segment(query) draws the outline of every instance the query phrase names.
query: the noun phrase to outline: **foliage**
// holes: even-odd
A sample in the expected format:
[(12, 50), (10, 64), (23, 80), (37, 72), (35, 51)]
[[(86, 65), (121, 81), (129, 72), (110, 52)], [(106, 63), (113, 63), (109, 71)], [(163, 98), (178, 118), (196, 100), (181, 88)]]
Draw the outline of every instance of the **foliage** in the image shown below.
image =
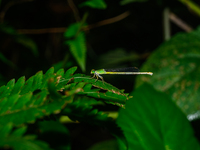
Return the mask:
[(191, 9), (194, 13), (196, 13), (200, 18), (200, 6), (197, 5), (199, 4), (197, 4), (190, 0), (191, 1), (185, 0), (178, 0), (181, 2)]
[(80, 31), (81, 25), (80, 23), (76, 23), (72, 25), (67, 29), (67, 30), (64, 35), (67, 38), (72, 38), (71, 40), (67, 40), (65, 43), (66, 44), (68, 44), (70, 48), (70, 50), (74, 57), (77, 61), (83, 72), (84, 70), (85, 72), (86, 67), (85, 69), (86, 59), (86, 52), (85, 37), (84, 32)]
[(191, 119), (192, 114), (196, 114), (199, 110), (200, 105), (199, 102), (199, 94), (200, 90), (199, 85), (200, 80), (198, 75), (200, 72), (199, 63), (200, 63), (199, 59), (200, 53), (199, 54), (200, 42), (200, 38), (199, 34), (200, 32), (200, 28), (199, 28), (191, 33), (180, 33), (176, 35), (171, 39), (163, 44), (151, 55), (146, 63), (141, 69), (142, 70), (146, 71), (148, 70), (153, 72), (155, 74), (151, 77), (143, 76), (137, 76), (137, 82), (136, 87), (140, 86), (142, 83), (147, 82), (151, 84), (155, 88), (160, 91), (164, 92), (171, 96), (171, 97), (182, 110)]
[(27, 127), (25, 126), (21, 127), (14, 130), (13, 131), (13, 127), (12, 123), (7, 123), (9, 124), (1, 125), (0, 126), (0, 147), (3, 148), (7, 149), (11, 148), (21, 150), (28, 150), (26, 149), (35, 150), (51, 150), (48, 145), (44, 142), (42, 141), (36, 140), (36, 136), (34, 135), (24, 135), (25, 131), (26, 133)]
[(80, 7), (84, 6), (88, 6), (92, 8), (103, 9), (105, 9), (107, 6), (105, 2), (103, 1), (105, 0), (87, 0), (87, 1), (80, 4)]
[[(126, 105), (126, 109), (121, 109), (117, 121), (119, 125), (123, 130), (125, 135), (128, 142), (129, 149), (157, 150), (172, 149), (176, 149), (189, 150), (187, 149), (199, 150), (200, 146), (197, 140), (194, 136), (193, 130), (189, 122), (183, 113), (181, 112), (167, 95), (161, 92), (156, 91), (153, 87), (147, 84), (143, 84), (142, 86), (137, 89), (131, 94), (134, 97), (128, 101)], [(120, 146), (121, 147), (125, 146), (122, 143)]]
[[(92, 105), (99, 104), (93, 101), (95, 100), (88, 97), (92, 97), (99, 100), (102, 100), (107, 103), (117, 105), (122, 107), (129, 98), (128, 94), (122, 93), (124, 92), (120, 90), (107, 83), (103, 83), (100, 81), (95, 82), (96, 79), (86, 76), (82, 74), (74, 74), (77, 68), (78, 67), (74, 67), (67, 70), (65, 74), (63, 68), (55, 73), (53, 68), (50, 68), (44, 75), (41, 71), (31, 77), (25, 82), (25, 77), (19, 78), (16, 83), (14, 79), (9, 81), (6, 86), (2, 86), (0, 89), (0, 125), (7, 127), (11, 130), (11, 127), (14, 126), (19, 126), (26, 123), (34, 123), (37, 119), (54, 114), (58, 114), (62, 111), (61, 115), (68, 115), (71, 119), (75, 121), (86, 122), (91, 124), (95, 124), (101, 126), (105, 126), (110, 129), (113, 134), (119, 138), (123, 135), (120, 129), (116, 125), (112, 118), (110, 118), (102, 112), (100, 112), (96, 109), (92, 109)], [(11, 147), (16, 148), (17, 142), (13, 147), (13, 144), (6, 143), (2, 143), (2, 146), (6, 144)], [(44, 130), (47, 130), (47, 126), (49, 126), (49, 123), (46, 124), (42, 123)], [(14, 137), (12, 136), (8, 136), (8, 141)], [(24, 140), (27, 139), (24, 137), (20, 137)], [(3, 128), (2, 132), (7, 130)], [(104, 91), (100, 91), (101, 88)], [(8, 124), (12, 123), (12, 126)], [(5, 134), (9, 134), (9, 130), (8, 132)]]

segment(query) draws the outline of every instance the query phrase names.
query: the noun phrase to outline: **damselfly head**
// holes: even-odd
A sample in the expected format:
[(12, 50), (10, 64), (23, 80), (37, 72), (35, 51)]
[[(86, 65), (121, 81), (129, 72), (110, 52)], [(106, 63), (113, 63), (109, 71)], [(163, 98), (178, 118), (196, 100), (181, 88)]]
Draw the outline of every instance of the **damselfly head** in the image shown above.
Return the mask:
[(94, 74), (95, 72), (95, 70), (93, 68), (91, 71), (91, 74)]

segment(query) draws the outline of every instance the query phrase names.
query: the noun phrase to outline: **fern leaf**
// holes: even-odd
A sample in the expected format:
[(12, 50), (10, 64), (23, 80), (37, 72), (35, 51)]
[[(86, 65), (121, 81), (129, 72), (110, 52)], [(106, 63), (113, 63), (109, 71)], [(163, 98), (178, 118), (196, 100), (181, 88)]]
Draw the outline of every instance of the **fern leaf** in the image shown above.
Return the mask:
[(13, 89), (11, 93), (10, 94), (10, 95), (19, 94), (21, 92), (23, 85), (24, 87), (25, 81), (25, 77), (23, 76), (24, 77), (20, 77), (15, 84)]
[(16, 103), (13, 102), (13, 96), (8, 99), (8, 98), (3, 99), (3, 101), (6, 101), (2, 109), (1, 107), (0, 116), (0, 124), (6, 124), (10, 122), (13, 122), (14, 125), (18, 125), (29, 122), (33, 122), (38, 118), (54, 113), (58, 113), (66, 104), (67, 103), (71, 102), (72, 98), (73, 97), (67, 96), (69, 97), (62, 98), (59, 100), (52, 100), (52, 102), (48, 102), (46, 101), (47, 93), (43, 92), (36, 95), (32, 95), (32, 93), (29, 93), (22, 96), (18, 96), (18, 99), (16, 98), (17, 96), (15, 96), (15, 100), (14, 100)]
[(64, 75), (64, 69), (59, 69), (56, 73), (57, 75), (62, 76)]
[(73, 67), (69, 69), (68, 69), (64, 75), (63, 78), (67, 79), (71, 78), (73, 74), (74, 74), (77, 69), (77, 67)]
[[(88, 96), (93, 98), (102, 100), (107, 103), (109, 103), (123, 107), (125, 103), (129, 96), (122, 91), (111, 85), (106, 83), (104, 84), (100, 81), (95, 82), (95, 80), (81, 74), (74, 74), (77, 68), (78, 67), (74, 67), (67, 70), (65, 74), (63, 68), (55, 73), (53, 68), (50, 68), (44, 75), (41, 71), (29, 78), (25, 83), (25, 77), (20, 77), (16, 83), (14, 79), (9, 81), (7, 85), (0, 88), (0, 124), (4, 125), (11, 122), (15, 125), (18, 125), (30, 122), (33, 122), (37, 119), (53, 113), (59, 113), (67, 104), (77, 101), (77, 97), (79, 97), (79, 102), (82, 101), (80, 97)], [(38, 94), (32, 93), (36, 90), (39, 90)], [(62, 95), (56, 91), (63, 91)], [(92, 103), (88, 103), (87, 106), (92, 105)], [(93, 104), (97, 104), (99, 102), (93, 103)], [(74, 98), (75, 93), (77, 96)]]

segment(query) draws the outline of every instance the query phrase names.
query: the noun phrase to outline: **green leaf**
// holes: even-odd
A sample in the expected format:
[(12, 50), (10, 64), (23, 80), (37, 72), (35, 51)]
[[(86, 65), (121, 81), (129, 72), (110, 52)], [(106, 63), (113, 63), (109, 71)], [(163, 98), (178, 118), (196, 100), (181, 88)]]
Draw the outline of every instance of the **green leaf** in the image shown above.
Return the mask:
[(42, 133), (47, 132), (51, 132), (53, 131), (58, 132), (69, 135), (69, 132), (66, 127), (58, 122), (54, 121), (41, 121), (43, 122), (39, 122), (38, 125), (40, 129), (40, 130)]
[(71, 77), (72, 77), (72, 76), (75, 72), (77, 69), (77, 67), (73, 67), (69, 69), (68, 69), (63, 77), (63, 78), (68, 79)]
[(86, 57), (86, 48), (85, 37), (84, 32), (80, 31), (81, 25), (81, 23), (75, 23), (68, 27), (67, 31), (64, 34), (65, 37), (68, 38), (74, 38), (71, 40), (67, 40), (66, 39), (65, 44), (69, 45), (69, 48), (72, 54), (77, 62), (81, 68), (83, 72), (85, 71)]
[(1, 95), (0, 93), (0, 98), (2, 98), (10, 95), (10, 93), (14, 87), (15, 83), (15, 79), (13, 79), (9, 81), (6, 86), (2, 86), (0, 89)]
[(147, 82), (154, 86), (155, 89), (162, 91), (166, 93), (171, 96), (171, 97), (182, 110), (188, 117), (189, 119), (193, 118), (193, 114), (199, 114), (200, 102), (199, 104), (200, 82), (200, 77), (199, 79), (200, 69), (199, 65), (200, 63), (200, 41), (199, 30), (189, 33), (180, 33), (171, 38), (170, 40), (162, 44), (156, 49), (148, 59), (141, 69), (141, 71), (150, 71), (154, 73), (153, 76), (144, 76), (146, 75), (137, 76), (136, 81), (136, 87), (138, 87), (145, 82)]
[[(176, 149), (186, 150), (190, 149), (195, 150), (199, 150), (200, 146), (197, 140), (194, 135), (191, 125), (185, 116), (177, 107), (167, 95), (163, 93), (157, 91), (151, 86), (147, 84), (143, 84), (142, 86), (135, 90), (132, 95), (134, 97), (128, 101), (127, 100), (126, 109), (121, 109), (119, 113), (119, 117), (117, 118), (117, 122), (124, 132), (125, 136), (127, 140), (129, 149), (144, 150), (178, 150)], [(120, 141), (120, 148), (124, 150), (124, 144)]]
[(186, 0), (178, 0), (187, 6), (188, 8), (194, 12), (199, 16), (200, 16), (200, 6), (193, 2), (194, 1), (188, 0), (190, 1)]
[(20, 77), (15, 84), (13, 89), (11, 93), (11, 95), (15, 94), (19, 94), (22, 89), (23, 85), (24, 87), (25, 81), (25, 77), (23, 76), (24, 77)]
[(118, 145), (116, 140), (105, 140), (107, 141), (100, 142), (95, 144), (91, 147), (87, 150), (118, 150)]
[(92, 8), (101, 9), (106, 9), (107, 6), (105, 2), (103, 1), (105, 0), (87, 0), (87, 1), (82, 3), (79, 5), (80, 7), (87, 6)]
[(48, 144), (42, 141), (39, 141), (34, 138), (37, 136), (27, 136), (29, 135), (23, 136), (23, 135), (26, 131), (26, 127), (16, 128), (12, 133), (13, 125), (10, 123), (5, 125), (4, 126), (0, 125), (0, 148), (2, 149), (6, 149), (23, 150), (51, 150), (48, 145)]
[[(59, 70), (56, 75), (53, 68), (51, 68), (43, 75), (42, 71), (38, 72), (38, 73), (31, 77), (25, 82), (25, 78), (21, 77), (16, 83), (14, 79), (8, 82), (6, 86), (2, 86), (0, 89), (0, 124), (4, 125), (11, 122), (15, 125), (18, 125), (29, 122), (33, 122), (37, 119), (53, 113), (59, 113), (63, 109), (66, 104), (71, 102), (73, 98), (71, 95), (75, 94), (83, 88), (86, 83), (81, 82), (78, 84), (75, 83), (75, 88), (69, 91), (68, 90), (68, 95), (63, 97), (62, 95), (58, 93), (57, 89), (63, 89), (64, 87), (62, 84), (58, 87), (58, 77), (61, 78), (65, 75), (68, 76), (72, 74), (77, 68), (70, 68), (64, 75), (64, 70)], [(34, 90), (38, 90), (36, 94), (32, 94)]]
[(149, 0), (122, 0), (120, 3), (120, 5), (124, 5), (135, 2), (145, 2)]
[(12, 132), (12, 136), (14, 136), (19, 137), (24, 135), (27, 129), (27, 126), (23, 126), (23, 127), (18, 128)]

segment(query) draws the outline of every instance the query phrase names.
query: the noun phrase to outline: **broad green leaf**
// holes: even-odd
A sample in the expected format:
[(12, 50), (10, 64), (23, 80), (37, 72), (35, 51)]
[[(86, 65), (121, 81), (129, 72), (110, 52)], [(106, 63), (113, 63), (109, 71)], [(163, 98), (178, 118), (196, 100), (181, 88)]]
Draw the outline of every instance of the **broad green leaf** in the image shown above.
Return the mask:
[(65, 37), (67, 38), (71, 38), (73, 39), (69, 39), (65, 41), (65, 44), (69, 45), (69, 48), (72, 54), (77, 62), (81, 68), (83, 72), (85, 71), (86, 55), (86, 48), (85, 37), (84, 32), (80, 31), (81, 25), (81, 23), (75, 23), (68, 27), (67, 31), (64, 34)]
[(190, 0), (178, 0), (187, 6), (188, 8), (194, 12), (200, 17), (200, 6), (192, 1)]
[(102, 9), (106, 9), (107, 6), (105, 2), (103, 1), (105, 0), (87, 0), (87, 1), (82, 3), (78, 6), (81, 6), (79, 7), (88, 6), (92, 8)]
[(180, 33), (171, 38), (170, 40), (162, 44), (153, 52), (141, 69), (141, 71), (150, 71), (154, 73), (153, 76), (141, 75), (136, 77), (136, 87), (139, 87), (142, 83), (147, 82), (154, 86), (155, 89), (162, 91), (166, 93), (171, 96), (171, 97), (182, 110), (187, 116), (188, 114), (188, 119), (191, 119), (192, 115), (199, 112), (200, 105), (199, 101), (200, 93), (200, 80), (199, 76), (200, 72), (200, 66), (199, 68), (200, 60), (200, 29), (191, 33)]
[[(176, 150), (180, 149), (183, 150), (187, 150), (191, 149), (194, 150), (200, 150), (200, 146), (197, 140), (194, 135), (191, 125), (185, 116), (181, 111), (167, 95), (163, 93), (157, 91), (151, 86), (147, 84), (143, 84), (142, 86), (135, 90), (132, 94), (133, 98), (126, 102), (126, 109), (121, 109), (119, 112), (119, 117), (117, 118), (117, 122), (124, 132), (126, 138), (128, 143), (128, 149), (132, 150), (136, 149), (137, 150)], [(120, 150), (125, 148), (124, 144), (120, 141)]]
[(124, 5), (135, 2), (145, 2), (149, 0), (122, 0), (120, 3), (120, 5)]

